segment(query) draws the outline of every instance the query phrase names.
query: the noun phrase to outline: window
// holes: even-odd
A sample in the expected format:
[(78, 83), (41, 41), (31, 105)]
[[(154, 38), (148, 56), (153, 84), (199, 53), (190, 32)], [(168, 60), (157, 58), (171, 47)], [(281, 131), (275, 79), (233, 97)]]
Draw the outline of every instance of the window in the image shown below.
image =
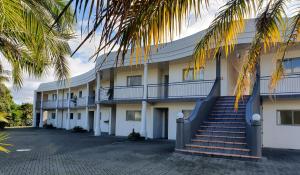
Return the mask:
[(182, 110), (182, 112), (184, 116), (185, 119), (189, 118), (189, 117), (192, 112), (192, 110)]
[(82, 91), (79, 91), (79, 96), (78, 94), (79, 98), (82, 98)]
[[(192, 68), (189, 69), (183, 69), (183, 81), (189, 81), (200, 80), (204, 80), (204, 70), (203, 68), (197, 71)], [(193, 72), (196, 71), (195, 73)]]
[(277, 123), (281, 125), (300, 125), (300, 111), (286, 110), (280, 110), (282, 111), (277, 111)]
[(73, 120), (73, 113), (70, 113), (70, 120)]
[(286, 73), (289, 74), (296, 73), (300, 73), (300, 58), (288, 58), (290, 59), (286, 59), (283, 61), (283, 65)]
[(81, 113), (78, 113), (77, 115), (77, 119), (80, 120), (81, 120)]
[(137, 86), (142, 85), (142, 76), (140, 75), (136, 75), (138, 76), (128, 76), (127, 79), (127, 86)]
[(56, 118), (56, 114), (55, 113), (51, 113), (51, 118), (54, 119)]
[(52, 94), (52, 99), (53, 101), (57, 100), (57, 94)]
[(141, 111), (126, 111), (126, 121), (141, 121)]

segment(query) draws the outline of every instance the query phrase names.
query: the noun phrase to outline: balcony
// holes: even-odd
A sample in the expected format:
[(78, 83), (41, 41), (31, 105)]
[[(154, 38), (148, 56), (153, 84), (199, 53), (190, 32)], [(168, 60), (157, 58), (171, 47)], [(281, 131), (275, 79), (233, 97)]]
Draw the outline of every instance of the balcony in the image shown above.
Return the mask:
[(75, 98), (71, 99), (70, 103), (70, 107), (72, 108), (81, 107), (85, 107), (86, 105), (86, 97), (82, 97), (78, 98)]
[(56, 107), (56, 100), (46, 100), (48, 101), (43, 101), (43, 109), (55, 109)]
[(214, 80), (204, 80), (200, 81), (196, 81), (180, 82), (175, 82), (167, 84), (152, 84), (148, 85), (148, 99), (184, 99), (197, 98), (206, 97), (209, 93), (214, 83)]
[[(147, 100), (150, 101), (162, 100), (189, 99), (195, 99), (202, 98), (206, 97), (209, 93), (214, 84), (214, 80), (202, 80), (200, 81), (176, 82), (165, 84), (149, 84), (147, 87)], [(100, 96), (99, 97), (99, 101), (102, 102), (125, 101), (139, 101), (143, 100), (143, 96), (144, 88), (143, 86), (116, 86), (113, 90), (109, 88), (101, 88), (99, 91)]]
[(280, 96), (284, 97), (282, 96), (300, 95), (300, 74), (292, 74), (288, 75), (285, 75), (278, 83), (276, 87), (272, 93), (270, 90), (269, 86), (270, 78), (272, 77), (268, 76), (261, 77), (260, 82), (260, 92), (262, 96), (269, 96), (271, 95), (280, 97)]

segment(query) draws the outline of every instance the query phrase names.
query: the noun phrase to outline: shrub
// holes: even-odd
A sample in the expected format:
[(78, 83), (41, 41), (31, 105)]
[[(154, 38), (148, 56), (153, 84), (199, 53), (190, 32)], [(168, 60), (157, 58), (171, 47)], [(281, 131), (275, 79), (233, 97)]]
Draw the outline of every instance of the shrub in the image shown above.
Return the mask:
[(44, 124), (44, 126), (43, 127), (47, 129), (54, 129), (55, 127), (51, 124)]
[(82, 133), (86, 132), (86, 130), (79, 126), (75, 126), (77, 127), (74, 127), (72, 131), (76, 133)]
[(0, 122), (0, 129), (4, 129), (5, 126), (7, 126), (7, 123), (3, 122)]
[(134, 128), (131, 133), (128, 135), (128, 139), (132, 141), (134, 141), (143, 140), (143, 139), (138, 132), (136, 132), (135, 133)]

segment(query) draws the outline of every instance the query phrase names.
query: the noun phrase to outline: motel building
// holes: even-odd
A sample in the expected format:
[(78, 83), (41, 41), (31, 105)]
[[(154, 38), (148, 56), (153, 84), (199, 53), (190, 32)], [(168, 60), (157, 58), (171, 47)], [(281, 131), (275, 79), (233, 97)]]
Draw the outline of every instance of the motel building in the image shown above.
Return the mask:
[(51, 124), (55, 127), (70, 130), (78, 125), (96, 136), (106, 135), (127, 136), (134, 130), (149, 139), (161, 139), (176, 140), (175, 152), (190, 154), (240, 158), (259, 159), (262, 153), (262, 148), (300, 149), (300, 45), (296, 44), (289, 49), (284, 60), (285, 70), (285, 75), (273, 92), (269, 91), (269, 83), (270, 77), (276, 66), (276, 48), (262, 55), (256, 76), (256, 81), (252, 81), (248, 91), (239, 103), (238, 111), (234, 111), (234, 99), (235, 87), (240, 70), (243, 63), (243, 57), (247, 52), (255, 32), (253, 21), (249, 21), (245, 32), (239, 35), (235, 50), (226, 58), (222, 51), (213, 59), (207, 61), (207, 65), (199, 71), (195, 72), (192, 66), (187, 70), (193, 59), (193, 51), (196, 44), (205, 31), (166, 44), (151, 53), (148, 61), (135, 62), (135, 57), (130, 65), (130, 54), (125, 56), (124, 64), (116, 67), (115, 62), (116, 53), (112, 53), (108, 56), (103, 55), (96, 61), (95, 68), (81, 75), (71, 78), (68, 83), (50, 82), (41, 84), (34, 92), (34, 110), (33, 127), (42, 127), (46, 124)]

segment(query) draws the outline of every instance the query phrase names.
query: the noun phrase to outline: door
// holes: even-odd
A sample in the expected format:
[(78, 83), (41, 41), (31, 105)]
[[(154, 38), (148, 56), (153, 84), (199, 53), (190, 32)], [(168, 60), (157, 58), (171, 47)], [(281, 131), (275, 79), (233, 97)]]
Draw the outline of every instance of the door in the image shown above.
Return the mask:
[(36, 127), (39, 127), (40, 119), (40, 113), (37, 113), (36, 116)]
[(168, 109), (166, 108), (156, 108), (155, 110), (154, 108), (153, 125), (153, 136), (154, 138), (163, 139), (167, 139), (168, 137)]
[(92, 132), (94, 131), (94, 111), (89, 111), (89, 131)]

